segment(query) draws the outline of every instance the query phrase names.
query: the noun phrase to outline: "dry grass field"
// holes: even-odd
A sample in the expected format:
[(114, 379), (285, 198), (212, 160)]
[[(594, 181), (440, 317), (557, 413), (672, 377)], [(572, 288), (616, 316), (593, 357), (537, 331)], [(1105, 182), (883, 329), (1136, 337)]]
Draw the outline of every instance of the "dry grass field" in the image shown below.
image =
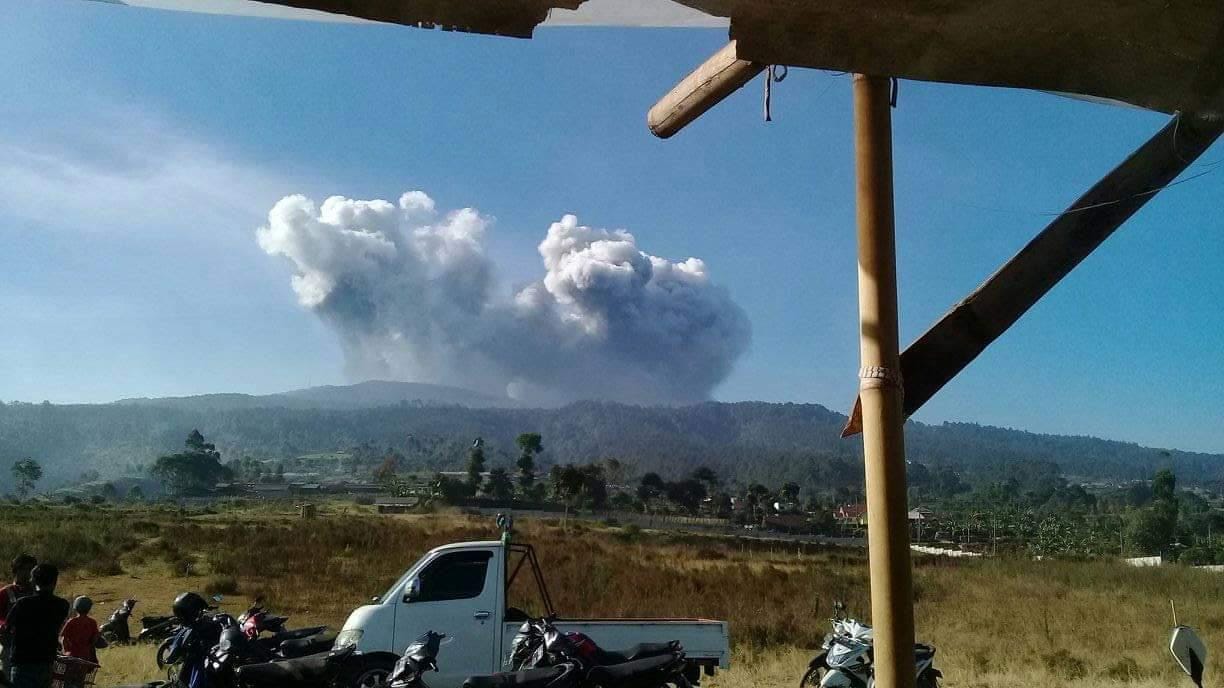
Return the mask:
[[(351, 505), (329, 504), (311, 521), (299, 520), (288, 506), (220, 509), (213, 513), (189, 513), (167, 508), (0, 507), (1, 557), (6, 561), (18, 547), (65, 566), (62, 595), (89, 594), (103, 619), (126, 596), (140, 598), (138, 613), (162, 613), (177, 592), (191, 589), (223, 592), (226, 608), (239, 612), (251, 597), (262, 594), (274, 610), (293, 615), (292, 624), (327, 623), (338, 629), (350, 609), (380, 592), (426, 549), (449, 541), (495, 538), (491, 522), (454, 513), (385, 517)], [(946, 686), (1169, 686), (1183, 682), (1168, 659), (1169, 599), (1175, 597), (1183, 621), (1199, 628), (1209, 648), (1224, 648), (1224, 576), (1181, 568), (1131, 569), (1112, 562), (977, 560), (916, 559), (918, 639), (935, 645)], [(572, 616), (700, 616), (730, 620), (735, 667), (710, 682), (712, 688), (794, 686), (828, 626), (832, 602), (841, 600), (864, 617), (868, 613), (866, 563), (860, 551), (774, 545), (609, 527), (520, 521), (517, 538), (536, 544), (558, 612)], [(150, 647), (137, 646), (103, 650), (99, 686), (150, 680), (157, 674)], [(1208, 665), (1209, 677), (1224, 667), (1212, 657)]]

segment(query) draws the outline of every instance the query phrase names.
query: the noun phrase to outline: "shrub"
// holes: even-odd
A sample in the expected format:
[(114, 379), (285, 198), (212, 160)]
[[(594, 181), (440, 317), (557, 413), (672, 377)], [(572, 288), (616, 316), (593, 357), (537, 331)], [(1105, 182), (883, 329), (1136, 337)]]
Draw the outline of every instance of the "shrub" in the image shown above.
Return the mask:
[(117, 558), (110, 554), (102, 553), (96, 559), (86, 564), (83, 568), (90, 574), (96, 576), (108, 576), (119, 575), (123, 573), (123, 569)]
[(237, 580), (231, 576), (214, 576), (206, 582), (203, 589), (205, 593), (211, 595), (215, 594), (228, 595), (234, 595), (239, 593), (240, 589)]
[(1128, 656), (1122, 656), (1116, 661), (1104, 669), (1100, 674), (1104, 677), (1118, 681), (1122, 681), (1126, 682), (1137, 681), (1145, 678), (1145, 674), (1134, 659)]
[(1065, 680), (1080, 680), (1087, 676), (1087, 668), (1084, 661), (1072, 655), (1065, 649), (1060, 649), (1052, 653), (1042, 656), (1043, 663), (1050, 673)]
[(175, 576), (186, 577), (192, 575), (194, 567), (194, 563), (189, 557), (179, 557), (170, 561), (171, 570)]

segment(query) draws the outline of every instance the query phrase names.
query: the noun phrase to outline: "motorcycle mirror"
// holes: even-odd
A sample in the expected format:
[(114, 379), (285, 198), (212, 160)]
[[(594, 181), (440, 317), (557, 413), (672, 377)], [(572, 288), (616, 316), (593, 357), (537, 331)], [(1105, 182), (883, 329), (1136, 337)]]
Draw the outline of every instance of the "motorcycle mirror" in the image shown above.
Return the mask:
[(1173, 629), (1170, 644), (1170, 650), (1179, 667), (1189, 676), (1195, 685), (1201, 688), (1207, 653), (1205, 646), (1196, 633), (1189, 627), (1179, 625)]
[(412, 602), (420, 597), (421, 587), (421, 582), (419, 577), (414, 577), (410, 579), (405, 587), (403, 598), (403, 602)]

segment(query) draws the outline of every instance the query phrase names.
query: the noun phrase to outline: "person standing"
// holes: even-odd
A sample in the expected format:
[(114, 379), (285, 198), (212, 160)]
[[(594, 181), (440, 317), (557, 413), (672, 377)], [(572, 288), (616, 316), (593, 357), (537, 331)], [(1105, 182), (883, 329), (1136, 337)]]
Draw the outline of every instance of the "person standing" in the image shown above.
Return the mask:
[(69, 611), (69, 603), (54, 594), (58, 578), (58, 568), (49, 564), (40, 564), (33, 569), (31, 576), (35, 589), (35, 594), (19, 599), (9, 613), (6, 622), (12, 645), (10, 680), (13, 688), (49, 688), (52, 677), (52, 668), (58, 653), (60, 631), (66, 621)]
[(12, 581), (9, 585), (0, 588), (0, 677), (7, 679), (9, 670), (9, 657), (11, 653), (11, 642), (8, 638), (7, 626), (6, 622), (9, 614), (18, 600), (34, 593), (31, 581), (31, 573), (37, 562), (31, 555), (23, 553), (14, 558), (11, 565)]
[(97, 648), (106, 646), (106, 642), (101, 636), (97, 622), (89, 616), (93, 603), (89, 597), (81, 596), (73, 600), (72, 608), (74, 615), (64, 626), (60, 634), (61, 646), (65, 655), (98, 664)]

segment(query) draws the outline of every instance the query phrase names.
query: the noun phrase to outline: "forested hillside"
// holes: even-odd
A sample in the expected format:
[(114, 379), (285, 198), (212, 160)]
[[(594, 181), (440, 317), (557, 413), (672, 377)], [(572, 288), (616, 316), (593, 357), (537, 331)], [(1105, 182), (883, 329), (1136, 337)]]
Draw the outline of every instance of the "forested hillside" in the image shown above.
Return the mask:
[[(406, 403), (368, 408), (303, 408), (297, 400), (292, 407), (252, 406), (249, 396), (232, 405), (216, 394), (206, 403), (148, 401), (101, 405), (0, 404), (0, 492), (11, 486), (10, 464), (29, 456), (45, 467), (44, 487), (73, 480), (89, 470), (110, 477), (143, 472), (159, 455), (179, 450), (189, 431), (199, 428), (226, 458), (285, 459), (305, 454), (363, 447), (377, 451), (392, 449), (402, 454), (409, 469), (461, 469), (473, 437), (484, 437), (491, 467), (513, 464), (514, 439), (520, 432), (540, 432), (544, 438), (543, 465), (616, 458), (642, 472), (653, 471), (676, 477), (706, 464), (729, 479), (777, 484), (788, 481), (825, 487), (862, 484), (859, 441), (838, 438), (845, 417), (816, 404), (710, 403), (680, 407), (643, 407), (585, 401), (557, 409), (476, 408)], [(977, 477), (994, 480), (1041, 465), (1057, 464), (1064, 474), (1103, 479), (1146, 479), (1159, 467), (1172, 467), (1184, 484), (1224, 477), (1224, 456), (1149, 449), (1125, 443), (1088, 438), (1043, 435), (968, 424), (925, 425), (911, 422), (906, 436), (909, 459), (929, 466), (952, 465), (972, 482)]]

